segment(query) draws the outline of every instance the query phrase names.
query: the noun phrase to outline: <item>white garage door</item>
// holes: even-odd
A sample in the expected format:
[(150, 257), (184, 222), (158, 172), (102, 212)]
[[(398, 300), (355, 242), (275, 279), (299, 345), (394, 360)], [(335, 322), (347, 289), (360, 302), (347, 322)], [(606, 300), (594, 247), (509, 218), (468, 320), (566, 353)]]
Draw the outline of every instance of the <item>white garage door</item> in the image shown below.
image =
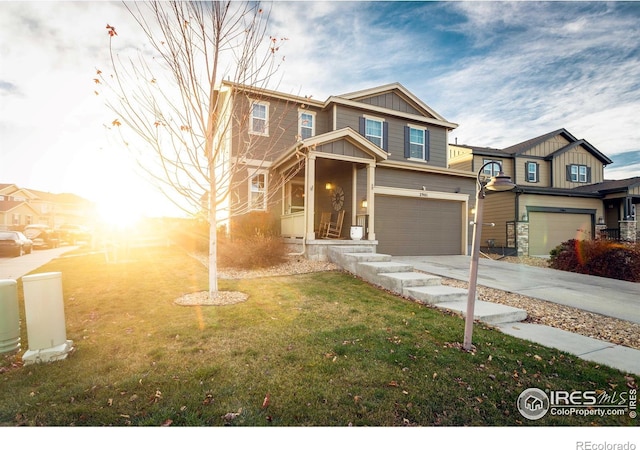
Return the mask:
[(577, 239), (582, 240), (591, 238), (592, 220), (592, 216), (588, 214), (574, 214), (542, 212), (531, 212), (529, 215), (529, 254), (533, 256), (548, 255), (551, 250), (561, 243), (570, 239)]
[(455, 255), (462, 254), (462, 207), (460, 202), (442, 200), (376, 195), (376, 214), (375, 231), (378, 242), (377, 251), (395, 256), (440, 255)]

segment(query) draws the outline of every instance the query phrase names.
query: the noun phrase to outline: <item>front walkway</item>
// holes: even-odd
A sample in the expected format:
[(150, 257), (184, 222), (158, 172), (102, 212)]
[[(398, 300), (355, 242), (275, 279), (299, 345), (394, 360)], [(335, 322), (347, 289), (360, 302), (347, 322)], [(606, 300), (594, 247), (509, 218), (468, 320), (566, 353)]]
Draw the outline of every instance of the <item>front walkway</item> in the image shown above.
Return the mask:
[[(640, 323), (640, 283), (629, 282), (600, 277), (487, 259), (479, 259), (478, 285), (515, 293), (623, 320)], [(413, 265), (417, 270), (463, 281), (469, 281), (470, 256), (454, 255), (452, 256), (411, 256), (393, 257), (392, 260)]]

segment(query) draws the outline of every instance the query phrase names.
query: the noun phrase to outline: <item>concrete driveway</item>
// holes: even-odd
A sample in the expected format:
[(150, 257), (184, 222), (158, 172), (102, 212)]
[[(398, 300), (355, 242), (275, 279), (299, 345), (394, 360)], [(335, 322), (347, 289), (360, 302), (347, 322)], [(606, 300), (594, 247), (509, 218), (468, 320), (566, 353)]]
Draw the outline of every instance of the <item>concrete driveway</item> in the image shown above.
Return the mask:
[[(484, 286), (548, 301), (615, 318), (640, 323), (640, 283), (635, 283), (550, 269), (481, 258), (479, 262), (478, 277), (478, 285)], [(408, 263), (413, 265), (415, 269), (437, 275), (465, 281), (469, 279), (470, 256), (455, 255), (453, 256), (409, 256), (393, 257), (393, 261)]]
[(0, 257), (0, 279), (18, 279), (63, 254), (76, 249), (76, 246), (65, 246), (57, 248), (51, 249), (33, 250), (31, 254), (25, 255), (18, 257)]

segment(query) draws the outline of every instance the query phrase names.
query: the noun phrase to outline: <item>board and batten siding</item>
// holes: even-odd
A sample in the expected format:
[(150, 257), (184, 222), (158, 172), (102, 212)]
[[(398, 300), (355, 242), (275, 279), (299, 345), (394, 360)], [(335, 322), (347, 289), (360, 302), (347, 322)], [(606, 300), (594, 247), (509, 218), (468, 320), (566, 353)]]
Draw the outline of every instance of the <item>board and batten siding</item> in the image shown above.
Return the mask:
[[(391, 116), (381, 114), (371, 113), (351, 107), (343, 106), (338, 106), (336, 114), (336, 129), (340, 129), (349, 127), (359, 133), (359, 122), (361, 117), (365, 115), (378, 118), (385, 121), (388, 125), (388, 148), (386, 149), (390, 160), (404, 161), (407, 160), (404, 156), (404, 127), (412, 123), (412, 122), (404, 118), (398, 118)], [(425, 128), (429, 131), (429, 160), (424, 164), (446, 168), (447, 164), (447, 131), (444, 127), (433, 126), (415, 121), (414, 125)]]
[[(553, 187), (570, 189), (588, 184), (595, 184), (603, 181), (604, 177), (604, 170), (602, 162), (590, 153), (580, 147), (576, 147), (559, 155), (553, 159)], [(583, 165), (590, 168), (590, 179), (585, 183), (567, 181), (567, 166), (572, 164)]]
[(527, 156), (540, 157), (544, 157), (548, 156), (553, 153), (570, 144), (571, 142), (559, 135), (557, 135), (537, 145), (518, 155), (519, 157), (523, 158)]
[(358, 102), (374, 106), (381, 107), (392, 110), (417, 115), (422, 115), (422, 112), (418, 110), (394, 92), (389, 92), (383, 94), (357, 100)]

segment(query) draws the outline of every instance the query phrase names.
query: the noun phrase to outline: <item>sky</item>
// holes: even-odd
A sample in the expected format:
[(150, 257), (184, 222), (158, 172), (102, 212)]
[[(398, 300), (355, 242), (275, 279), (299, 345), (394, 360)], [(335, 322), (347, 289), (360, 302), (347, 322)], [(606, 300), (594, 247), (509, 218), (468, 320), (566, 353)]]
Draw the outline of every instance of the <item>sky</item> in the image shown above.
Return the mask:
[[(329, 97), (398, 81), (447, 120), (458, 124), (449, 141), (463, 144), (503, 148), (563, 127), (579, 139), (585, 139), (615, 162), (604, 170), (607, 180), (640, 176), (640, 2), (501, 2), (467, 1), (447, 2), (275, 1), (272, 5), (268, 34), (287, 38), (279, 52), (286, 58), (278, 74), (278, 90), (325, 100)], [(71, 192), (111, 208), (149, 216), (181, 215), (137, 170), (130, 154), (108, 129), (115, 116), (95, 93), (96, 68), (108, 67), (109, 38), (105, 25), (116, 26), (120, 48), (142, 48), (145, 41), (120, 2), (0, 1), (0, 182), (55, 193)]]

